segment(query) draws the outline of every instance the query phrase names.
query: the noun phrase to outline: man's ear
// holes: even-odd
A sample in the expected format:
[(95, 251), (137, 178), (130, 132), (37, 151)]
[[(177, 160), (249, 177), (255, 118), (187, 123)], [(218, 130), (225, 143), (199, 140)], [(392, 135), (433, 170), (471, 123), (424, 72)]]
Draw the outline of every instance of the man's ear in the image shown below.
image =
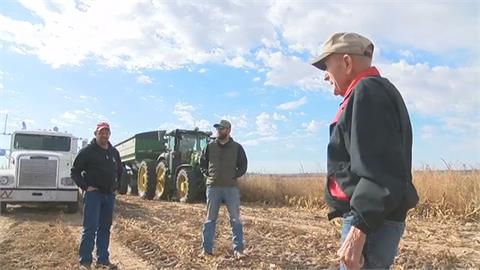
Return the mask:
[(344, 63), (346, 69), (346, 73), (350, 75), (353, 70), (353, 60), (351, 56), (347, 54), (345, 54), (342, 59)]

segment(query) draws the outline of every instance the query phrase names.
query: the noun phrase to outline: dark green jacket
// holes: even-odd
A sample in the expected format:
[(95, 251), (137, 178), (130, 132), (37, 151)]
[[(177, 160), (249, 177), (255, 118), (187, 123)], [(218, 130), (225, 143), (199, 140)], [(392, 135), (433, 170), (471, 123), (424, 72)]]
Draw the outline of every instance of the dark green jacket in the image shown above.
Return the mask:
[(202, 172), (207, 176), (207, 185), (226, 187), (237, 186), (237, 179), (245, 174), (247, 170), (247, 158), (244, 150), (242, 146), (231, 138), (227, 143), (223, 145), (217, 140), (210, 142), (204, 150), (200, 163)]

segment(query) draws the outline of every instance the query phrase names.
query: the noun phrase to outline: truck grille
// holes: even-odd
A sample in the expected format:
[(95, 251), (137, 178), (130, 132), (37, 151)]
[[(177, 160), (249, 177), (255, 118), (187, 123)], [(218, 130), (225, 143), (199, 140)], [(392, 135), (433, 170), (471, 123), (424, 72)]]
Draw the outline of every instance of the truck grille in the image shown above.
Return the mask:
[(41, 159), (20, 159), (19, 178), (19, 187), (56, 187), (57, 160)]

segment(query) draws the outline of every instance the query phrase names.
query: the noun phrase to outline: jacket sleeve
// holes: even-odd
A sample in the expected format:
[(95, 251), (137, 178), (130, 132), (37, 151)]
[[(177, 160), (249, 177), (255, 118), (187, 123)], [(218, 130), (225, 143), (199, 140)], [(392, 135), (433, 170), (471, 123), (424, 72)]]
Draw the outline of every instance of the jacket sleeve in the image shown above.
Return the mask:
[(236, 177), (238, 178), (242, 176), (246, 173), (248, 165), (248, 161), (243, 147), (239, 143), (239, 147), (237, 157), (237, 164)]
[(403, 196), (406, 176), (403, 158), (401, 134), (399, 119), (395, 105), (388, 95), (387, 90), (379, 81), (366, 79), (361, 81), (355, 90), (354, 95), (349, 147), (351, 162), (351, 171), (361, 178), (354, 191), (350, 201), (353, 217), (352, 225), (358, 228), (365, 233), (373, 231), (383, 224), (384, 217), (401, 204)]
[(209, 158), (209, 146), (208, 143), (205, 149), (204, 149), (200, 159), (200, 169), (202, 173), (206, 176), (208, 176), (208, 172)]
[(82, 190), (86, 190), (88, 188), (88, 184), (82, 174), (86, 169), (86, 163), (87, 157), (86, 157), (88, 152), (86, 148), (82, 148), (84, 149), (80, 150), (74, 161), (73, 165), (71, 169), (71, 177), (77, 186), (81, 188)]

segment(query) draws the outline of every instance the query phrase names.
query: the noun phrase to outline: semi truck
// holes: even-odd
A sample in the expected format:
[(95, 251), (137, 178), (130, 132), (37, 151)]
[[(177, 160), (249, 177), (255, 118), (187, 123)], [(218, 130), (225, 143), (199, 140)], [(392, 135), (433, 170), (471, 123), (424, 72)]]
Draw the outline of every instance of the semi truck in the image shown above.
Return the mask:
[(5, 212), (9, 204), (38, 203), (58, 203), (66, 205), (66, 209), (68, 213), (74, 213), (78, 211), (79, 205), (79, 191), (70, 176), (70, 170), (73, 162), (78, 150), (78, 141), (80, 140), (71, 134), (54, 131), (33, 131), (24, 130), (14, 132), (11, 136), (10, 147), (9, 151), (0, 151), (0, 155), (7, 159), (7, 164), (0, 168), (0, 214)]

